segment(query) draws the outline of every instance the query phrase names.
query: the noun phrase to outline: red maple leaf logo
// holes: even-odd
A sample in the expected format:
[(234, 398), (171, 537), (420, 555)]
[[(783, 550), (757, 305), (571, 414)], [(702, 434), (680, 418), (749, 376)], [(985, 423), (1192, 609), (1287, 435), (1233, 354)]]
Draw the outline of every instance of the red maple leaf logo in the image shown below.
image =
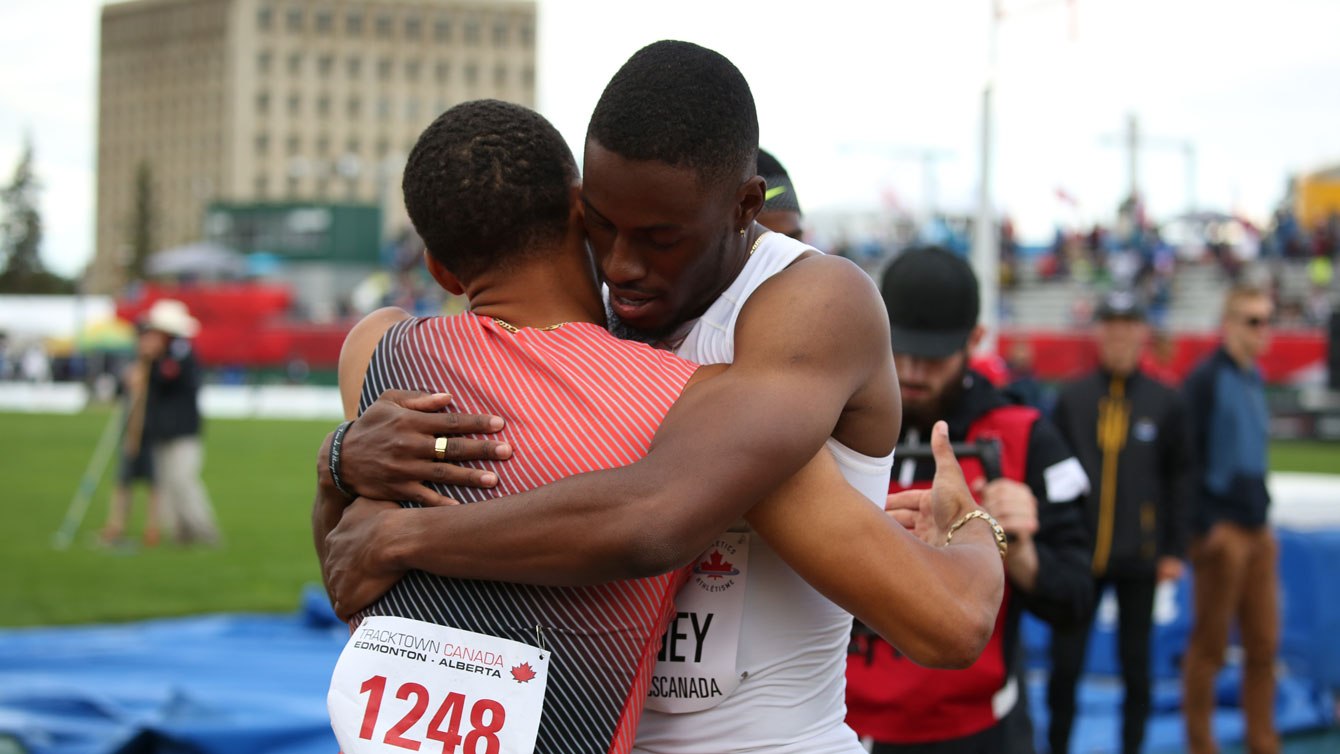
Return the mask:
[(715, 579), (739, 574), (739, 572), (730, 561), (725, 560), (720, 550), (714, 549), (708, 560), (698, 563), (694, 570), (699, 573)]
[(511, 668), (510, 672), (515, 681), (522, 683), (528, 682), (536, 677), (536, 673), (527, 662)]

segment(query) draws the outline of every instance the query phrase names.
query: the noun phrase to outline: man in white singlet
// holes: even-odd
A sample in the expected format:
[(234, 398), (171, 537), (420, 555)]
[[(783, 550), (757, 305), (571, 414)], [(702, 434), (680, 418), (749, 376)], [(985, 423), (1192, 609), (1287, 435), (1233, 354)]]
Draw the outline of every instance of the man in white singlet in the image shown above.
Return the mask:
[[(870, 518), (829, 513), (823, 502), (838, 480), (816, 484), (802, 515), (758, 504), (827, 445), (847, 483), (864, 493), (876, 514), (884, 501), (901, 412), (884, 307), (872, 282), (859, 268), (755, 224), (767, 190), (756, 169), (758, 126), (751, 94), (740, 72), (722, 56), (686, 42), (658, 42), (636, 53), (610, 82), (594, 112), (587, 137), (582, 201), (587, 232), (607, 289), (614, 332), (651, 341), (699, 363), (730, 363), (720, 375), (684, 395), (666, 417), (646, 458), (628, 467), (572, 477), (527, 493), (478, 505), (407, 510), (360, 500), (349, 508), (329, 538), (323, 570), (340, 614), (355, 612), (411, 568), (447, 576), (549, 584), (581, 584), (658, 573), (692, 561), (695, 573), (677, 601), (679, 616), (667, 636), (637, 740), (639, 750), (662, 753), (754, 750), (853, 754), (862, 750), (843, 720), (843, 675), (851, 615), (876, 612), (877, 629), (908, 655), (932, 665), (961, 666), (975, 658), (999, 606), (999, 566), (981, 556), (995, 557), (997, 526), (985, 516), (958, 516), (929, 525), (925, 536), (942, 545), (953, 529), (955, 546), (934, 551), (947, 557), (934, 568), (922, 568), (870, 536)], [(452, 478), (486, 484), (508, 469), (477, 437), (457, 447), (491, 458), (470, 468), (415, 466), (431, 456), (432, 438), (482, 426), (458, 415), (442, 414), (429, 420), (383, 399), (369, 408), (344, 437), (345, 480), (365, 496), (440, 502), (429, 490), (405, 480)], [(385, 460), (392, 446), (407, 449), (411, 458)], [(939, 599), (960, 589), (970, 594), (966, 600)], [(442, 406), (417, 398), (418, 409)]]

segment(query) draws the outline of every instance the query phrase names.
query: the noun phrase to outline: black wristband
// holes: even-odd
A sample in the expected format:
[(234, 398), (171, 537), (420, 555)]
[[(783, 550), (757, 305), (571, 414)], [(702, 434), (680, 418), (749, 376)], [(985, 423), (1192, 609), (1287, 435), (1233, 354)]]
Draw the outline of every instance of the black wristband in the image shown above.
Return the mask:
[(351, 500), (358, 496), (345, 486), (340, 474), (341, 464), (341, 448), (344, 436), (353, 421), (345, 421), (335, 429), (330, 445), (328, 460), (329, 469), (332, 481), (337, 490)]

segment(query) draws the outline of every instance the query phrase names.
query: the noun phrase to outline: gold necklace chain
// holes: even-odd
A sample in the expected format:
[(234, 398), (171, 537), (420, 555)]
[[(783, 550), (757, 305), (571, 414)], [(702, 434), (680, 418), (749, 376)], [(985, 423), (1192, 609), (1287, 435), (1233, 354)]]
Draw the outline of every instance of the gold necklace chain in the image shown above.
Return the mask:
[(770, 231), (766, 231), (758, 237), (755, 241), (751, 247), (749, 251), (749, 256), (752, 256), (757, 250), (759, 246), (766, 236), (772, 232)]
[[(491, 317), (492, 321), (496, 323), (501, 328), (513, 334), (519, 333), (521, 329), (511, 323), (496, 317)], [(558, 330), (569, 322), (561, 322), (559, 323), (537, 328), (530, 328), (544, 332)]]

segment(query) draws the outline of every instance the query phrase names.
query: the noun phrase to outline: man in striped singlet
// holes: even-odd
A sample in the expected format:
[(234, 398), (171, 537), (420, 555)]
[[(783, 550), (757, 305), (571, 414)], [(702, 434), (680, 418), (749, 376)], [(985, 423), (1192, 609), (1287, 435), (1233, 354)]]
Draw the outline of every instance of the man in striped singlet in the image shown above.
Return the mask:
[[(855, 754), (863, 750), (843, 721), (843, 672), (852, 611), (919, 663), (961, 667), (974, 659), (991, 631), (1002, 589), (995, 523), (958, 495), (925, 495), (923, 535), (942, 548), (918, 543), (881, 511), (900, 420), (887, 317), (873, 282), (857, 267), (755, 224), (767, 190), (756, 169), (758, 126), (749, 86), (728, 59), (694, 44), (661, 41), (636, 53), (607, 86), (588, 129), (581, 203), (586, 231), (606, 283), (615, 331), (639, 336), (701, 363), (730, 363), (721, 373), (686, 390), (666, 416), (645, 458), (631, 465), (580, 475), (484, 504), (407, 509), (361, 499), (348, 507), (322, 469), (314, 532), (323, 546), (323, 571), (338, 612), (345, 616), (369, 603), (408, 571), (536, 584), (586, 584), (658, 574), (692, 563), (694, 574), (677, 598), (676, 619), (660, 651), (635, 749), (660, 752), (770, 751)], [(484, 458), (467, 468), (416, 465), (432, 456), (435, 437), (485, 430), (486, 416), (415, 414), (395, 407), (402, 395), (378, 399), (344, 436), (343, 460), (352, 490), (385, 498), (440, 502), (443, 496), (411, 480), (434, 478), (484, 485), (517, 473), (477, 434), (459, 443), (454, 458)], [(579, 420), (564, 453), (600, 447), (592, 429)], [(441, 408), (445, 400), (417, 397), (413, 408)], [(950, 459), (942, 430), (934, 435), (949, 473)], [(389, 447), (403, 448), (402, 458), (386, 460)]]

